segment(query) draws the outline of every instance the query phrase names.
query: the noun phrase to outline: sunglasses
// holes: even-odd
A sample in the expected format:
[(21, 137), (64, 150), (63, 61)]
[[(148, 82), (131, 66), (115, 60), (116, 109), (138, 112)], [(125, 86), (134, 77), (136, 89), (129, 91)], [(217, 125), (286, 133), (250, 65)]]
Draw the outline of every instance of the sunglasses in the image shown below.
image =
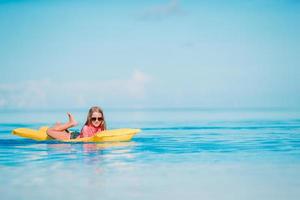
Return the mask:
[(102, 117), (98, 118), (99, 117), (92, 117), (91, 120), (94, 121), (98, 121), (96, 120), (101, 121), (104, 119)]

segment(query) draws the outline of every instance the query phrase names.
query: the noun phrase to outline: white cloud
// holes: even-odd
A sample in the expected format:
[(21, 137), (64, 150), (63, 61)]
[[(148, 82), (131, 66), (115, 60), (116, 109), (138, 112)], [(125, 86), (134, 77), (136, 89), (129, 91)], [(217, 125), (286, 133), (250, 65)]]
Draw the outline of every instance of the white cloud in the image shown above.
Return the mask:
[(151, 80), (149, 76), (139, 71), (134, 71), (132, 78), (127, 82), (127, 89), (129, 93), (132, 97), (138, 98), (146, 96), (145, 95), (145, 90), (147, 83)]
[(146, 98), (147, 94), (147, 86), (151, 80), (150, 76), (140, 71), (137, 70), (133, 72), (131, 77), (117, 80), (100, 80), (82, 81), (70, 80), (72, 81), (59, 82), (51, 80), (32, 80), (23, 82), (8, 84), (0, 84), (0, 108), (42, 108), (65, 107), (77, 107), (90, 106), (90, 104), (103, 104), (113, 106), (109, 104), (118, 104), (114, 106), (118, 106), (131, 103), (132, 102), (139, 102)]
[(145, 10), (142, 14), (142, 19), (151, 20), (159, 20), (170, 16), (179, 15), (185, 14), (185, 13), (180, 5), (179, 0), (172, 0), (166, 4), (162, 4), (154, 6)]
[(40, 81), (28, 81), (20, 83), (4, 84), (0, 84), (0, 102), (1, 102), (0, 106), (3, 107), (21, 108), (32, 107), (38, 102), (39, 102), (41, 106), (45, 106), (44, 105), (46, 98), (46, 94), (44, 89), (48, 82), (44, 80)]

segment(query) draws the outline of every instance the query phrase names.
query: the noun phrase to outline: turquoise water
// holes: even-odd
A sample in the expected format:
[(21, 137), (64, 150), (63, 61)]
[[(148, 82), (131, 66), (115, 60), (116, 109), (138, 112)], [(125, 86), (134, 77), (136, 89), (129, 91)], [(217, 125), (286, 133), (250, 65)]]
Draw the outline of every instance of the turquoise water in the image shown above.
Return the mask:
[[(184, 198), (197, 199), (298, 199), (300, 195), (300, 110), (284, 109), (245, 109), (241, 110), (211, 109), (173, 109), (114, 109), (105, 111), (109, 128), (141, 128), (142, 132), (137, 135), (129, 142), (96, 144), (88, 143), (71, 144), (52, 141), (48, 142), (38, 142), (11, 135), (11, 130), (20, 127), (37, 128), (44, 125), (50, 125), (57, 121), (65, 122), (66, 118), (65, 111), (0, 111), (0, 187), (1, 199), (60, 199), (64, 198), (81, 199), (91, 198), (108, 199), (180, 199)], [(84, 122), (86, 115), (85, 111), (79, 110), (71, 110), (80, 123)]]

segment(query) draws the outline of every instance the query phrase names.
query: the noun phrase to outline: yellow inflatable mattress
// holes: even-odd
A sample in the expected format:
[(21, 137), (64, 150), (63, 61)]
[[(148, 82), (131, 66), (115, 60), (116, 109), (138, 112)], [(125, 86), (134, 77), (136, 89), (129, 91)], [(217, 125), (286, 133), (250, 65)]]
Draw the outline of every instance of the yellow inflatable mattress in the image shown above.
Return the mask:
[[(126, 141), (130, 141), (134, 135), (141, 131), (140, 129), (135, 129), (124, 128), (120, 129), (106, 130), (95, 134), (95, 136), (91, 137), (82, 138), (66, 140), (61, 140), (59, 141), (68, 142), (115, 142)], [(46, 132), (48, 128), (49, 127), (41, 127), (40, 129), (36, 130), (37, 129), (22, 128), (18, 128), (13, 130), (12, 133), (21, 137), (27, 138), (40, 141), (51, 140), (53, 140), (53, 138), (49, 137)]]

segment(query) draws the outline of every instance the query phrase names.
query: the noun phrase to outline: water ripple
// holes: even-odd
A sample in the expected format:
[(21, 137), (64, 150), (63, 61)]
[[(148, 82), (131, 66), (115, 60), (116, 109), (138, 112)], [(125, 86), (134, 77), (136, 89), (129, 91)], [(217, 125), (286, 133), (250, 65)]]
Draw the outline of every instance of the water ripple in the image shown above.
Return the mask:
[(142, 130), (149, 131), (169, 130), (175, 130), (173, 131), (182, 130), (241, 130), (246, 129), (250, 130), (261, 129), (300, 129), (300, 125), (288, 125), (286, 126), (187, 126), (169, 127), (150, 127), (142, 128)]

